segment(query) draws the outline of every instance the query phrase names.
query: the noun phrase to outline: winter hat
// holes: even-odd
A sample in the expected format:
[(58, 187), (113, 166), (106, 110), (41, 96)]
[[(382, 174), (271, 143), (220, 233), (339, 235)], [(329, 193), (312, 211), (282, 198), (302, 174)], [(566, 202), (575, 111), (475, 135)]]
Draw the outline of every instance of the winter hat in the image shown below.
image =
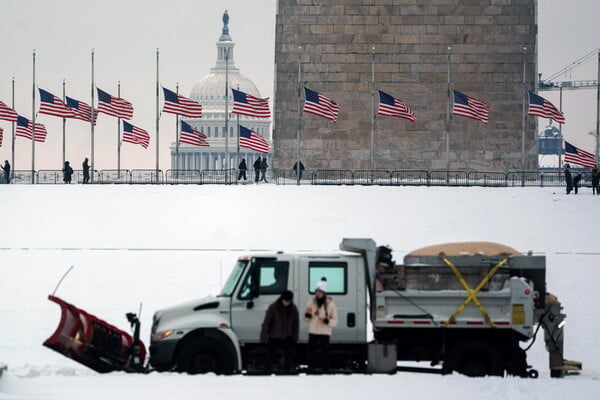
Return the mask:
[(316, 285), (315, 291), (320, 291), (324, 293), (326, 293), (327, 289), (327, 281), (323, 279), (321, 279)]
[(281, 295), (281, 299), (286, 301), (290, 301), (290, 303), (293, 299), (293, 292), (292, 292), (289, 290), (285, 290)]

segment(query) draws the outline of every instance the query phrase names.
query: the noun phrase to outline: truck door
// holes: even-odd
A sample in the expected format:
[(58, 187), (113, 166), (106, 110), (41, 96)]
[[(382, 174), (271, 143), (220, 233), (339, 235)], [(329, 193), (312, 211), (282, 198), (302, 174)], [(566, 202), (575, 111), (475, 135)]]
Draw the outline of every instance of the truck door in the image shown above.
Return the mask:
[(282, 292), (292, 285), (293, 278), (290, 268), (290, 263), (286, 260), (279, 260), (275, 258), (253, 258), (247, 273), (237, 291), (232, 298), (231, 313), (231, 321), (232, 327), (242, 343), (258, 343), (260, 339), (260, 333), (262, 324), (267, 308), (279, 297)]
[[(338, 325), (332, 329), (331, 343), (366, 341), (366, 293), (364, 281), (364, 275), (361, 264), (362, 260), (358, 257), (344, 257), (328, 260), (319, 260), (303, 257), (300, 261), (300, 299), (298, 306), (301, 319), (304, 314), (307, 303), (314, 295), (316, 284), (324, 277), (327, 281), (327, 294), (332, 297), (338, 312)], [(307, 325), (305, 322), (301, 322), (300, 341), (308, 341)]]

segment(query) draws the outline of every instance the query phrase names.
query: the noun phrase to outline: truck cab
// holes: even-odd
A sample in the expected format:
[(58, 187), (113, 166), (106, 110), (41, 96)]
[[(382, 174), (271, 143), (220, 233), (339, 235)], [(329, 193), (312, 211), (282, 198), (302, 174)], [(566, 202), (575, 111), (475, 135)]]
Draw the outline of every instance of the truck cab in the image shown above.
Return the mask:
[(158, 370), (174, 370), (191, 373), (213, 372), (222, 373), (233, 373), (242, 371), (260, 372), (263, 364), (265, 347), (259, 340), (263, 318), (269, 305), (276, 301), (284, 290), (291, 290), (294, 294), (294, 301), (300, 313), (300, 331), (297, 349), (297, 361), (304, 363), (305, 348), (308, 341), (307, 324), (301, 321), (305, 306), (314, 294), (317, 282), (324, 278), (328, 281), (327, 294), (332, 297), (338, 309), (339, 322), (331, 339), (332, 351), (332, 363), (340, 368), (362, 368), (364, 364), (364, 350), (366, 342), (367, 308), (364, 262), (359, 254), (288, 254), (281, 252), (274, 254), (263, 254), (239, 258), (219, 295), (196, 300), (158, 311), (154, 314), (151, 337), (150, 360), (152, 367)]

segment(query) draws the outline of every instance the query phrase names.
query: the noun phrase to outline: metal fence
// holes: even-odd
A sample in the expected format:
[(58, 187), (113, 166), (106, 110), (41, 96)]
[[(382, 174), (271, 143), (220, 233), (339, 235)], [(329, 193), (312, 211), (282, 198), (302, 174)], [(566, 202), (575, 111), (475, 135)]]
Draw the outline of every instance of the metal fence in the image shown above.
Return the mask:
[[(41, 184), (59, 184), (64, 183), (64, 174), (62, 170), (40, 170), (36, 172), (36, 183)], [(83, 183), (83, 170), (74, 170), (70, 180), (72, 184), (76, 183), (81, 184)], [(90, 171), (90, 176), (98, 177), (100, 173), (96, 170), (95, 172)], [(31, 171), (27, 171), (29, 172), (28, 176), (31, 177)], [(31, 181), (27, 182), (22, 183), (31, 183)]]
[(224, 170), (201, 170), (201, 184), (235, 184), (237, 181), (237, 170), (233, 169), (228, 169)]
[[(412, 170), (359, 170), (335, 169), (303, 170), (299, 180), (294, 170), (268, 169), (266, 175), (268, 182), (278, 185), (365, 185), (396, 186), (472, 186), (495, 187), (560, 187), (566, 184), (563, 170), (551, 171), (512, 171), (508, 172), (480, 171)], [(237, 179), (238, 173), (237, 169), (217, 170), (198, 170), (174, 169), (165, 171), (148, 169), (120, 170), (103, 170), (91, 172), (91, 183), (100, 184), (223, 184), (254, 183), (254, 171), (248, 170), (246, 181)], [(40, 170), (33, 173), (36, 184), (63, 184), (63, 174), (61, 170)], [(13, 170), (11, 174), (11, 184), (32, 184), (32, 170)], [(591, 172), (584, 171), (579, 186), (591, 187)], [(83, 170), (75, 170), (72, 177), (72, 184), (81, 184), (83, 179)], [(0, 183), (4, 183), (4, 175), (0, 173)], [(580, 172), (573, 172), (574, 176)]]
[(314, 185), (353, 185), (354, 183), (353, 174), (351, 170), (316, 170), (313, 175), (311, 183)]
[(273, 170), (271, 178), (277, 185), (295, 185), (299, 184), (304, 185), (308, 185), (312, 184), (313, 179), (314, 171), (308, 170), (301, 170), (299, 178), (295, 171), (291, 170)]
[(400, 185), (405, 186), (418, 186), (429, 185), (429, 172), (425, 170), (398, 170), (396, 171), (391, 171), (391, 180), (390, 184), (398, 186)]
[(124, 169), (118, 170), (101, 170), (99, 176), (99, 183), (104, 184), (127, 184), (131, 183), (131, 171)]
[(201, 170), (188, 170), (176, 169), (174, 170), (167, 170), (165, 177), (165, 184), (201, 184)]

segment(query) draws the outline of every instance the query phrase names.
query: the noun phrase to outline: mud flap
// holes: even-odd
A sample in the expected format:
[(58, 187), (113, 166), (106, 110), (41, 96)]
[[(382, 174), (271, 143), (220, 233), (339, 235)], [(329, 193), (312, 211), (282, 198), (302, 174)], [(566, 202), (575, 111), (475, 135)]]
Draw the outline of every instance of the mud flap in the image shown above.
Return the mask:
[[(139, 356), (142, 364), (146, 354), (146, 349), (142, 342), (136, 343), (131, 335), (108, 323), (57, 297), (51, 295), (47, 298), (61, 307), (61, 316), (59, 325), (53, 335), (45, 341), (43, 345), (100, 373), (105, 373), (115, 371), (138, 371), (132, 365), (131, 358)], [(138, 354), (132, 354), (135, 348)]]

